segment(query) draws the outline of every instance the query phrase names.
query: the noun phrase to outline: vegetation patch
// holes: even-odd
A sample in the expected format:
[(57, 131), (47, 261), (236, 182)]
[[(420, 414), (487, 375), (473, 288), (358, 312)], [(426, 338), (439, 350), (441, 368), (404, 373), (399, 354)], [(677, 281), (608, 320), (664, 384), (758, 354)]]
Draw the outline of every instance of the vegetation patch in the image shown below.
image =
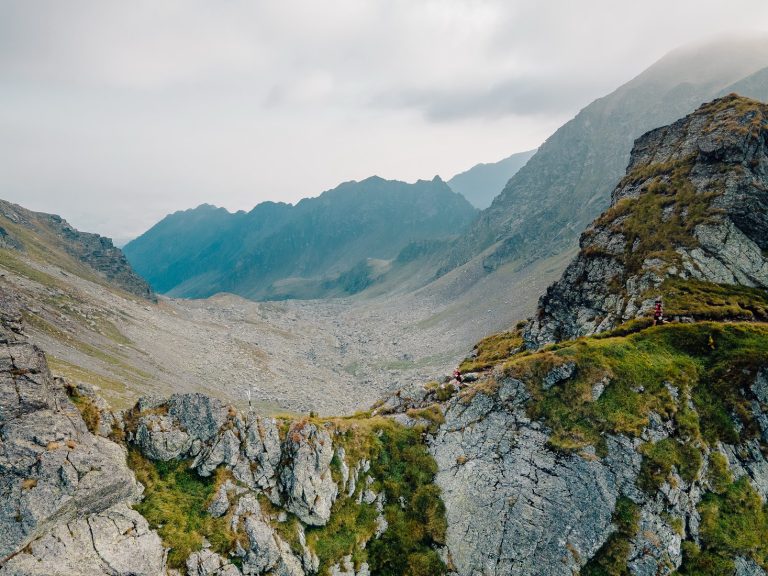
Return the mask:
[(647, 259), (658, 258), (668, 266), (681, 260), (676, 250), (680, 247), (694, 248), (698, 243), (694, 234), (695, 227), (719, 217), (717, 212), (711, 208), (712, 199), (721, 194), (721, 186), (709, 186), (706, 192), (700, 193), (690, 181), (690, 173), (697, 159), (693, 155), (666, 163), (658, 163), (636, 167), (621, 181), (625, 185), (632, 184), (641, 185), (639, 196), (622, 198), (602, 215), (596, 222), (595, 228), (585, 234), (594, 234), (595, 230), (608, 227), (615, 233), (621, 233), (625, 239), (625, 277), (635, 275)]
[[(145, 487), (144, 500), (134, 508), (147, 519), (151, 527), (157, 530), (165, 546), (169, 548), (168, 566), (186, 573), (185, 562), (190, 553), (201, 549), (204, 537), (211, 543), (213, 550), (226, 557), (229, 550), (234, 548), (238, 536), (230, 530), (230, 515), (215, 519), (206, 511), (218, 485), (217, 477), (203, 478), (189, 468), (189, 462), (174, 460), (168, 462), (152, 461), (146, 458), (136, 448), (129, 448), (128, 464)], [(224, 474), (225, 470), (221, 469), (216, 474)]]
[(654, 494), (663, 483), (668, 480), (674, 466), (682, 479), (689, 483), (695, 479), (701, 467), (702, 459), (701, 452), (690, 442), (681, 442), (673, 438), (667, 438), (654, 443), (646, 443), (639, 448), (644, 457), (642, 462), (638, 485), (650, 494)]
[(724, 320), (728, 319), (752, 321), (768, 321), (768, 294), (763, 290), (742, 286), (716, 284), (694, 280), (686, 280), (679, 278), (668, 278), (658, 291), (664, 296), (665, 313), (667, 317), (682, 316), (689, 316), (699, 320)]
[[(663, 419), (672, 419), (691, 441), (700, 438), (713, 445), (717, 440), (733, 443), (739, 439), (730, 415), (735, 415), (743, 424), (742, 437), (752, 437), (757, 433), (747, 397), (743, 392), (754, 380), (757, 369), (765, 364), (768, 353), (768, 327), (758, 324), (730, 324), (704, 322), (693, 324), (670, 324), (654, 327), (623, 337), (585, 338), (551, 347), (535, 354), (514, 357), (504, 366), (505, 374), (525, 381), (533, 400), (527, 405), (530, 417), (544, 421), (552, 432), (550, 443), (556, 449), (575, 451), (591, 444), (600, 447), (604, 433), (619, 433), (637, 437), (648, 424), (650, 411), (654, 411)], [(564, 384), (544, 390), (541, 381), (550, 368), (570, 359), (578, 365), (575, 376)], [(593, 398), (592, 386), (601, 381), (609, 382), (597, 400)], [(688, 410), (687, 403), (675, 400), (673, 393), (683, 398), (689, 394), (697, 411)]]
[(100, 412), (92, 400), (86, 396), (80, 395), (75, 387), (68, 387), (67, 391), (69, 396), (73, 403), (79, 410), (88, 430), (93, 434), (97, 434), (100, 421)]
[(701, 547), (692, 542), (684, 542), (684, 561), (679, 573), (686, 575), (714, 576), (734, 573), (734, 557), (739, 556), (750, 558), (763, 568), (768, 568), (768, 542), (764, 536), (768, 531), (768, 510), (746, 476), (731, 484), (720, 494), (710, 493), (705, 494), (699, 507), (701, 518), (700, 531)]
[(732, 475), (728, 466), (728, 461), (724, 454), (718, 451), (714, 451), (709, 455), (708, 476), (708, 480), (712, 491), (717, 494), (721, 494), (725, 492), (732, 481)]
[[(351, 554), (356, 565), (367, 561), (373, 574), (385, 576), (406, 574), (420, 576), (445, 574), (447, 570), (434, 547), (444, 544), (447, 525), (444, 506), (434, 482), (437, 466), (423, 442), (424, 426), (406, 428), (386, 418), (357, 417), (331, 419), (336, 433), (333, 444), (344, 447), (351, 469), (359, 460), (366, 459), (370, 462), (370, 474), (376, 481), (367, 487), (362, 477), (352, 497), (342, 496), (334, 503), (330, 521), (326, 526), (306, 528), (307, 543), (320, 558), (320, 575), (347, 554)], [(380, 539), (373, 539), (376, 531), (378, 513), (374, 504), (357, 504), (357, 494), (366, 487), (385, 495), (383, 514), (389, 526)]]
[(580, 572), (581, 576), (624, 576), (629, 574), (628, 561), (630, 550), (630, 543), (637, 531), (639, 522), (640, 514), (638, 506), (626, 497), (622, 497), (617, 500), (613, 516), (613, 522), (617, 529), (606, 542), (588, 562)]
[(515, 330), (492, 335), (480, 341), (475, 347), (475, 355), (464, 360), (461, 364), (459, 368), (463, 373), (480, 371), (488, 369), (509, 358), (523, 348), (522, 330), (523, 326), (518, 326)]

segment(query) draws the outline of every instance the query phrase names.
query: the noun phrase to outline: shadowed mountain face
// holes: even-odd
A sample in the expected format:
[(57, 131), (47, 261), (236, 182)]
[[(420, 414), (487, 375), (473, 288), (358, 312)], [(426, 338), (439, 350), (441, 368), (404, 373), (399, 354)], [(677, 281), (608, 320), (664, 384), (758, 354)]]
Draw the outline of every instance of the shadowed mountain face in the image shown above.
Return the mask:
[(484, 270), (490, 272), (511, 261), (527, 262), (562, 251), (575, 245), (578, 235), (610, 203), (610, 193), (620, 178), (628, 162), (633, 141), (646, 131), (671, 122), (693, 111), (703, 102), (733, 92), (760, 100), (768, 100), (768, 37), (724, 41), (674, 51), (613, 93), (592, 103), (550, 137), (524, 167), (520, 169), (462, 239), (456, 243), (443, 261), (440, 274), (480, 256)]
[(286, 204), (261, 203), (250, 212), (231, 213), (207, 205), (171, 215), (125, 247), (126, 255), (139, 272), (144, 275), (158, 292), (187, 297), (205, 297), (220, 292), (230, 292), (254, 299), (310, 298), (354, 293), (368, 286), (370, 269), (368, 259), (391, 260), (410, 242), (455, 237), (476, 217), (476, 211), (461, 195), (453, 192), (440, 178), (409, 184), (373, 177), (360, 182), (345, 183), (317, 197), (303, 200), (294, 206)]
[(535, 153), (535, 149), (514, 154), (504, 159), (494, 163), (482, 163), (475, 166), (466, 171), (456, 175), (447, 182), (451, 189), (461, 194), (473, 205), (481, 210), (489, 207), (492, 201), (504, 187), (507, 182), (520, 170)]

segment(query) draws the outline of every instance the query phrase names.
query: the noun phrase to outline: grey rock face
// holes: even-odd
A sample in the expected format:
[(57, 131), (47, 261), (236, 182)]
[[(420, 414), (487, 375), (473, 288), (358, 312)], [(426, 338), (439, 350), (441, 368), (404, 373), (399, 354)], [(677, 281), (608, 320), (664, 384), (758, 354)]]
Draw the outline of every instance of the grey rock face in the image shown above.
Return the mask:
[(120, 502), (133, 499), (140, 493), (132, 473), (126, 466), (124, 450), (110, 441), (89, 433), (77, 409), (66, 396), (63, 387), (53, 382), (42, 353), (34, 347), (23, 342), (0, 344), (0, 559), (9, 556), (57, 525), (69, 522), (79, 516), (100, 512)]
[(735, 569), (734, 576), (765, 576), (766, 573), (754, 560), (742, 557), (737, 557), (735, 560)]
[(173, 394), (168, 402), (168, 413), (178, 421), (180, 425), (191, 437), (199, 439), (204, 443), (213, 439), (223, 425), (227, 418), (227, 409), (220, 400), (200, 393), (192, 393), (188, 394)]
[(721, 224), (697, 226), (694, 232), (699, 244), (696, 248), (687, 250), (679, 249), (679, 253), (684, 256), (683, 265), (692, 278), (723, 284), (737, 284), (753, 287), (768, 287), (768, 262), (763, 255), (761, 248), (731, 221), (727, 220)]
[(540, 425), (528, 419), (521, 407), (528, 397), (521, 382), (507, 379), (495, 395), (476, 394), (467, 405), (455, 399), (449, 403), (445, 423), (430, 445), (439, 468), (436, 480), (442, 491), (448, 522), (447, 541), (458, 575), (571, 575), (600, 548), (612, 531), (611, 519), (616, 500), (621, 494), (635, 492), (633, 484), (640, 467), (640, 456), (626, 437), (608, 439), (609, 455), (602, 462), (598, 458), (555, 454), (546, 447), (547, 433)]
[(232, 430), (226, 430), (217, 436), (212, 446), (208, 449), (203, 449), (193, 463), (193, 465), (201, 476), (209, 476), (220, 464), (225, 464), (231, 468), (237, 464), (240, 453), (240, 441)]
[(331, 566), (330, 571), (330, 576), (369, 576), (370, 573), (368, 563), (362, 563), (358, 569), (356, 570), (351, 556), (345, 556), (340, 563)]
[[(269, 574), (277, 576), (305, 576), (302, 561), (294, 555), (289, 545), (276, 534), (267, 521), (262, 515), (257, 502), (252, 496), (247, 495), (240, 500), (237, 513), (244, 517), (244, 527), (249, 543), (249, 547), (243, 554), (243, 572), (246, 576), (251, 575)], [(308, 559), (316, 567), (318, 563), (316, 556)], [(303, 544), (303, 532), (299, 532), (300, 539)], [(305, 550), (305, 555), (310, 551)]]
[(245, 574), (261, 574), (275, 567), (281, 558), (281, 552), (272, 529), (264, 520), (256, 516), (248, 516), (245, 520), (245, 531), (248, 537), (250, 547), (243, 563), (243, 570)]
[(275, 420), (271, 418), (263, 418), (255, 417), (245, 423), (240, 435), (244, 439), (242, 445), (242, 455), (244, 456), (234, 468), (234, 475), (240, 481), (253, 488), (260, 488), (271, 494), (276, 485), (276, 473), (281, 457), (281, 448), (279, 434)]
[(570, 378), (574, 375), (576, 368), (576, 363), (571, 361), (563, 364), (552, 369), (545, 377), (543, 381), (543, 388), (546, 390), (551, 388), (557, 384)]
[[(52, 378), (43, 353), (25, 341), (17, 310), (0, 295), (0, 476), (0, 575), (13, 575), (158, 576), (165, 573), (165, 551), (156, 532), (150, 530), (145, 519), (127, 506), (140, 496), (141, 488), (126, 465), (125, 449), (109, 440), (89, 432), (78, 410), (67, 397), (63, 381)], [(77, 393), (91, 397), (92, 390), (78, 388)], [(102, 406), (98, 399), (92, 398), (98, 407)]]
[(208, 508), (208, 513), (214, 517), (222, 517), (229, 509), (230, 505), (227, 493), (227, 485), (226, 483), (220, 487)]
[(284, 496), (286, 509), (294, 513), (305, 523), (311, 525), (324, 525), (330, 517), (331, 507), (338, 494), (338, 488), (331, 475), (330, 465), (333, 455), (333, 449), (330, 436), (325, 430), (317, 428), (313, 423), (295, 422), (290, 428), (283, 446), (283, 462), (279, 475), (280, 492)]
[(299, 526), (298, 533), (300, 546), (302, 547), (303, 552), (301, 560), (303, 569), (310, 574), (318, 572), (320, 562), (317, 554), (308, 547), (306, 541), (306, 536), (303, 527)]
[(192, 439), (185, 431), (181, 429), (171, 416), (160, 414), (148, 414), (139, 419), (135, 440), (138, 446), (146, 456), (154, 460), (168, 461), (180, 457), (188, 452), (192, 443)]
[(240, 570), (234, 565), (209, 549), (204, 549), (198, 552), (195, 552), (188, 557), (186, 563), (187, 572), (188, 576), (241, 576)]
[[(595, 221), (580, 238), (580, 254), (567, 268), (560, 281), (551, 286), (540, 300), (538, 313), (525, 330), (525, 341), (529, 348), (608, 330), (652, 308), (656, 290), (667, 277), (689, 278), (708, 282), (768, 288), (768, 259), (766, 255), (768, 215), (768, 132), (763, 123), (759, 129), (749, 130), (756, 113), (765, 115), (765, 105), (730, 96), (707, 105), (671, 125), (651, 131), (636, 141), (626, 177), (612, 193), (613, 212), (609, 211)], [(670, 247), (677, 254), (660, 257), (651, 250), (637, 266), (639, 239), (624, 227), (628, 216), (620, 208), (643, 195), (656, 194), (655, 187), (669, 184), (668, 166), (685, 166), (687, 185), (708, 204), (706, 219), (692, 220), (686, 206), (667, 204), (657, 216), (659, 225), (673, 215), (691, 229), (688, 238)]]
[(663, 515), (666, 511), (659, 502), (650, 502), (641, 509), (639, 528), (631, 544), (629, 560), (629, 568), (632, 575), (639, 576), (660, 576), (672, 573), (682, 563), (681, 536), (670, 525)]
[(99, 576), (160, 576), (165, 574), (165, 551), (156, 532), (149, 530), (146, 519), (123, 503), (101, 513), (58, 524), (46, 535), (32, 542), (28, 550), (16, 555), (0, 568), (0, 576), (41, 576), (62, 575)]
[(751, 388), (758, 401), (763, 404), (768, 404), (768, 368), (759, 369), (755, 382)]
[(22, 323), (21, 305), (14, 295), (13, 291), (8, 288), (5, 280), (0, 279), (0, 343), (5, 343), (25, 340)]
[(760, 442), (754, 439), (744, 442), (741, 446), (723, 445), (723, 450), (728, 460), (729, 468), (736, 479), (746, 476), (750, 478), (753, 486), (763, 499), (768, 499), (768, 462), (762, 452)]

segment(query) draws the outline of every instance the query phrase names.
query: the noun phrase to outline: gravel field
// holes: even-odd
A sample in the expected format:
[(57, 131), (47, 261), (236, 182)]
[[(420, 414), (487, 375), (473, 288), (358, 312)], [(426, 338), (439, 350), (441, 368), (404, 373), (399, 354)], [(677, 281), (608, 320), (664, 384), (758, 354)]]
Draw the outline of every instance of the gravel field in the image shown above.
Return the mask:
[(508, 327), (532, 312), (539, 293), (559, 274), (568, 255), (530, 268), (495, 274), (476, 283), (468, 280), (479, 271), (461, 269), (422, 290), (406, 294), (364, 298), (306, 301), (254, 302), (224, 293), (205, 300), (161, 299), (155, 304), (49, 266), (26, 260), (26, 264), (41, 274), (23, 274), (5, 269), (5, 289), (17, 291), (26, 306), (27, 333), (49, 354), (54, 373), (95, 384), (115, 407), (129, 406), (138, 396), (200, 390), (241, 406), (247, 405), (249, 392), (256, 408), (263, 412), (343, 414), (366, 408), (389, 391), (415, 381), (425, 382), (450, 372), (482, 336)]

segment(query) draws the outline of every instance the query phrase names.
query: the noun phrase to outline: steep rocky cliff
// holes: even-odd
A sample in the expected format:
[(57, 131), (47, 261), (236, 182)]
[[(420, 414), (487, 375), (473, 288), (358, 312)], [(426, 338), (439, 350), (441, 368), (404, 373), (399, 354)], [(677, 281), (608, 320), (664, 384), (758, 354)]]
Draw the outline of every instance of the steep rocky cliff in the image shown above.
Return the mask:
[[(438, 406), (445, 420), (428, 441), (439, 468), (436, 479), (446, 507), (446, 544), (452, 566), (458, 575), (624, 575), (705, 574), (764, 575), (768, 566), (768, 460), (764, 457), (768, 447), (768, 296), (766, 276), (766, 105), (733, 96), (714, 101), (670, 126), (653, 131), (637, 141), (627, 176), (615, 190), (612, 207), (582, 236), (582, 252), (542, 299), (539, 314), (530, 322), (482, 341), (461, 367), (469, 376), (462, 386), (449, 382), (400, 393), (378, 409), (394, 414)], [(646, 312), (660, 292), (667, 302), (670, 322), (654, 326)]]
[(579, 256), (567, 268), (561, 280), (550, 287), (540, 301), (539, 312), (525, 333), (529, 347), (601, 332), (649, 311), (658, 295), (668, 299), (669, 314), (678, 315), (685, 299), (698, 299), (700, 307), (690, 310), (691, 316), (701, 318), (721, 314), (765, 318), (765, 310), (712, 309), (706, 305), (713, 297), (695, 293), (694, 281), (768, 289), (768, 183), (768, 106), (732, 94), (705, 105), (674, 124), (651, 131), (637, 140), (626, 175), (612, 193), (612, 206), (581, 235)]
[(149, 530), (146, 520), (129, 506), (140, 498), (142, 489), (125, 463), (125, 451), (115, 443), (90, 433), (76, 406), (67, 395), (63, 383), (51, 377), (44, 354), (26, 341), (22, 331), (21, 310), (4, 289), (0, 298), (0, 345), (3, 349), (0, 366), (0, 574), (159, 574), (164, 564), (164, 552), (157, 534)]

